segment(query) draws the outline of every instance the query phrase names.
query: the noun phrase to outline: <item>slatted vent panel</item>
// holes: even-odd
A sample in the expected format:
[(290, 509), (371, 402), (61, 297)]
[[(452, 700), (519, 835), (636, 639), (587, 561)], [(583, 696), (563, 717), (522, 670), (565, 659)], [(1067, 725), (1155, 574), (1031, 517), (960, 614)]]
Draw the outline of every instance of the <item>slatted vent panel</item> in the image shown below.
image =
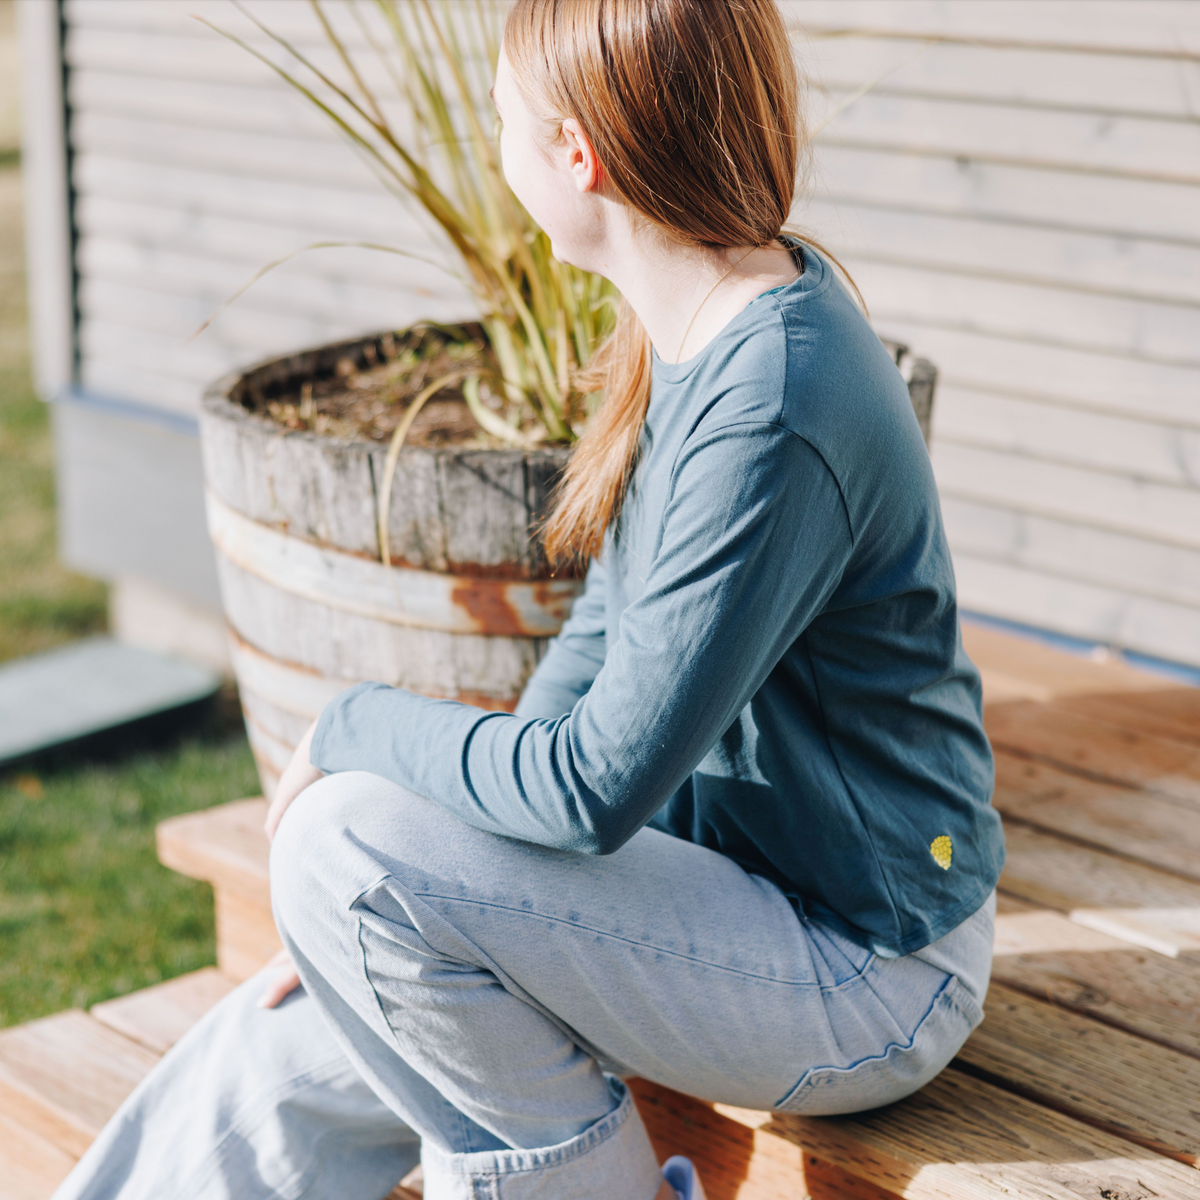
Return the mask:
[(789, 0), (785, 7), (812, 82), (811, 114), (817, 124), (865, 83), (879, 82), (830, 121), (818, 139), (816, 187), (798, 220), (846, 259), (883, 334), (909, 342), (942, 368), (933, 434), (934, 456), (964, 606), (1173, 659), (1200, 664), (1200, 4), (1192, 0), (1128, 3), (1087, 0)]

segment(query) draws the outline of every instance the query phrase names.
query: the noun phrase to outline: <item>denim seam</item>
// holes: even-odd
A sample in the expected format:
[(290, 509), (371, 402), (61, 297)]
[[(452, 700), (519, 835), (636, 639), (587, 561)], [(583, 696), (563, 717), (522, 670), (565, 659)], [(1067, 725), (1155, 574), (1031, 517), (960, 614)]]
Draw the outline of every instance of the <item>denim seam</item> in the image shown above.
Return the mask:
[(626, 1087), (624, 1097), (618, 1106), (574, 1138), (553, 1147), (478, 1152), (480, 1158), (492, 1158), (494, 1165), (472, 1164), (468, 1166), (462, 1161), (476, 1155), (447, 1153), (436, 1147), (432, 1148), (431, 1165), (447, 1173), (473, 1179), (494, 1178), (555, 1168), (576, 1160), (618, 1135), (635, 1113), (631, 1091)]
[(776, 1110), (794, 1096), (816, 1075), (822, 1072), (839, 1072), (848, 1075), (868, 1064), (886, 1060), (895, 1049), (903, 1053), (912, 1049), (921, 1030), (937, 1009), (945, 1004), (960, 1004), (959, 992), (974, 1004), (957, 976), (950, 975), (934, 997), (926, 1011), (916, 1023), (907, 1042), (890, 1042), (880, 1054), (869, 1055), (847, 1066), (841, 1067), (832, 1064), (810, 1067), (784, 1096), (771, 1107)]
[(555, 916), (485, 900), (452, 896), (410, 888), (414, 895), (422, 898), (489, 908), (564, 925), (655, 953), (660, 953), (687, 962), (746, 978), (788, 987), (811, 988), (826, 992), (836, 991), (860, 980), (877, 957), (872, 953), (861, 970), (836, 984), (824, 985), (808, 981), (780, 979), (719, 964), (616, 934), (609, 931)]

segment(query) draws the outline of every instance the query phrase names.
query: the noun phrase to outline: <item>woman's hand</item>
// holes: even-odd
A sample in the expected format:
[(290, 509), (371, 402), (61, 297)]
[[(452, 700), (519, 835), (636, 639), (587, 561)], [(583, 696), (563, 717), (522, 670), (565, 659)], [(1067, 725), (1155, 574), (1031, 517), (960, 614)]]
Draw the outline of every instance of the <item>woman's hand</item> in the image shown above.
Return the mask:
[(310, 758), (311, 746), (317, 722), (313, 721), (298, 744), (288, 765), (280, 777), (264, 823), (264, 827), (269, 840), (273, 838), (283, 814), (299, 793), (323, 776), (323, 772), (311, 764)]
[(274, 1008), (301, 983), (287, 949), (281, 949), (267, 962), (266, 967), (280, 968), (274, 981), (259, 998), (257, 1005), (261, 1008)]

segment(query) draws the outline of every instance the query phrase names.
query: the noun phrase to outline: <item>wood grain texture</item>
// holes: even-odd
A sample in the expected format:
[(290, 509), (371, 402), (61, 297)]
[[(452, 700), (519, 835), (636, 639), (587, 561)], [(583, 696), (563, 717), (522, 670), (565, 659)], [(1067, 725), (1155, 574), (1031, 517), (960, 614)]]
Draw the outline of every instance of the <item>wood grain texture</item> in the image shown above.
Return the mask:
[(1200, 1195), (1200, 1175), (1195, 1170), (958, 1071), (947, 1071), (912, 1097), (888, 1107), (852, 1116), (822, 1118), (780, 1114), (756, 1114), (718, 1106), (718, 1111), (758, 1124), (758, 1129), (784, 1139), (853, 1174), (911, 1200), (1010, 1200), (1015, 1196), (1052, 1200), (1096, 1200), (1100, 1197), (1141, 1200), (1167, 1195), (1179, 1200)]
[(155, 1064), (159, 1056), (116, 1032), (85, 1013), (73, 1010), (0, 1031), (0, 1111), (69, 1155), (80, 1156), (128, 1094)]
[(74, 1166), (76, 1158), (20, 1121), (18, 1117), (5, 1111), (5, 1101), (0, 1093), (0, 1200), (47, 1200)]
[(1177, 741), (1189, 746), (1200, 747), (1200, 689), (1160, 686), (1131, 702), (1128, 696), (1104, 693), (1091, 696), (1075, 695), (1064, 701), (1063, 706), (1073, 711), (1157, 737)]
[(1096, 661), (1064, 652), (1032, 639), (997, 630), (966, 620), (962, 626), (963, 646), (983, 676), (985, 705), (1020, 699), (1047, 701), (1060, 696), (1127, 692), (1140, 697), (1142, 693), (1163, 688), (1161, 679), (1130, 667), (1116, 658)]
[(996, 754), (996, 787), (992, 803), (1002, 814), (1200, 881), (1200, 825), (1192, 806), (1141, 791), (1082, 777), (1049, 764), (1019, 758), (1003, 752)]
[(232, 990), (234, 981), (214, 967), (207, 967), (121, 997), (95, 1005), (89, 1010), (92, 1017), (125, 1037), (137, 1042), (153, 1053), (164, 1054), (214, 1005)]
[(241, 982), (258, 972), (282, 947), (269, 904), (264, 907), (260, 895), (218, 885), (214, 891), (218, 967), (223, 975), (236, 982)]
[(986, 997), (984, 1021), (960, 1051), (955, 1065), (966, 1066), (974, 1074), (1115, 1135), (1185, 1163), (1195, 1164), (1200, 1150), (1200, 1118), (1195, 1099), (1200, 1090), (1200, 1061), (995, 983)]
[[(1200, 810), (1200, 748), (1126, 726), (1123, 722), (1051, 704), (1014, 703), (988, 706), (984, 724), (992, 744), (1007, 753), (1049, 763), (1089, 777), (1151, 792)], [(1181, 707), (1192, 698), (1181, 688)]]
[(1186, 1054), (1200, 1058), (1200, 1010), (1195, 1001), (1200, 992), (1200, 963), (1189, 957), (1170, 958), (1079, 924), (1058, 913), (1037, 910), (1015, 899), (1003, 897), (997, 918), (992, 980)]
[(192, 878), (204, 880), (217, 888), (227, 888), (252, 897), (269, 912), (269, 846), (263, 828), (267, 806), (264, 799), (253, 798), (233, 802), (211, 809), (167, 819), (157, 826), (157, 847), (159, 860), (166, 866)]
[(1200, 884), (1097, 850), (1010, 820), (1005, 824), (1006, 862), (999, 886), (1008, 894), (1040, 906), (1061, 911), (1076, 922), (1172, 957), (1185, 953), (1200, 953)]

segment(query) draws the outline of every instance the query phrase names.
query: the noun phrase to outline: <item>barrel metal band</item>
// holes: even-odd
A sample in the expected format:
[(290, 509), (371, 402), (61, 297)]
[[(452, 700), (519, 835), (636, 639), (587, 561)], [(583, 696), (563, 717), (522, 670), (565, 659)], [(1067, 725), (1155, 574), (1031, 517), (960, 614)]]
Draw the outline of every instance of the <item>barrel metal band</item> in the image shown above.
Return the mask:
[(384, 564), (300, 539), (242, 515), (208, 491), (206, 497), (209, 531), (218, 552), (241, 570), (287, 592), (340, 611), (397, 625), (460, 634), (519, 637), (550, 637), (557, 633), (583, 586), (582, 580), (506, 580), (450, 574)]

